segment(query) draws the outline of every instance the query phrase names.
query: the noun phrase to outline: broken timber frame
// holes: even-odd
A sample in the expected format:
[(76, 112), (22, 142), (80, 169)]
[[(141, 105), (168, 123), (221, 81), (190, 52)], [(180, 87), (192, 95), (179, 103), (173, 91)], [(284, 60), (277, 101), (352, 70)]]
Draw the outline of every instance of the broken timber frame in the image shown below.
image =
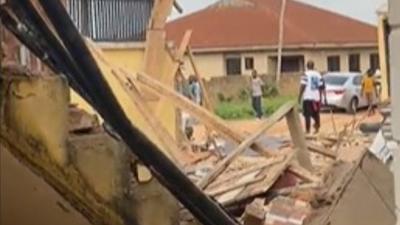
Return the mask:
[[(224, 136), (236, 142), (240, 143), (244, 141), (246, 137), (234, 131), (228, 126), (227, 126), (223, 120), (217, 117), (207, 110), (198, 105), (194, 104), (194, 103), (172, 90), (166, 87), (161, 83), (154, 79), (142, 73), (137, 73), (137, 80), (139, 83), (152, 90), (161, 97), (165, 97), (174, 104), (179, 107), (184, 109), (210, 127), (219, 132)], [(260, 144), (256, 142), (251, 145), (254, 150), (266, 156), (270, 156), (275, 154), (267, 150)]]
[(195, 61), (193, 53), (190, 47), (188, 45), (187, 49), (187, 53), (189, 58), (189, 60), (193, 69), (194, 73), (196, 77), (199, 82), (202, 92), (203, 101), (205, 108), (209, 110), (211, 112), (213, 112), (213, 108), (208, 94), (207, 91), (206, 86), (197, 66)]
[[(242, 146), (246, 147), (248, 145), (255, 150), (263, 155), (269, 156), (278, 154), (270, 151), (266, 151), (262, 146), (256, 142), (258, 135), (262, 134), (263, 129), (259, 134), (254, 135), (249, 138), (244, 137), (242, 134), (237, 133), (228, 127), (223, 120), (220, 119), (201, 107), (191, 102), (182, 96), (169, 89), (159, 82), (144, 74), (138, 73), (136, 78), (139, 83), (154, 91), (161, 97), (165, 97), (177, 106), (185, 109), (204, 123), (209, 126), (220, 132), (226, 137), (239, 143), (246, 142)], [(298, 112), (294, 103), (288, 103), (286, 110), (278, 111), (283, 113), (282, 115), (276, 114), (276, 118), (270, 119), (272, 125), (267, 124), (265, 130), (277, 122), (285, 115), (289, 126), (290, 133), (294, 143), (295, 148), (298, 149), (297, 157), (299, 164), (308, 170), (312, 170), (312, 167), (308, 152), (304, 133), (301, 126)], [(249, 140), (245, 142), (248, 138)], [(243, 147), (241, 147), (240, 152)]]
[(234, 150), (226, 157), (216, 165), (214, 169), (207, 174), (203, 179), (199, 181), (198, 186), (202, 189), (206, 188), (209, 184), (225, 170), (233, 161), (235, 159), (241, 154), (249, 148), (252, 143), (253, 143), (278, 121), (288, 113), (292, 110), (296, 103), (294, 102), (289, 102), (284, 105), (269, 118), (263, 124), (260, 128), (244, 141)]

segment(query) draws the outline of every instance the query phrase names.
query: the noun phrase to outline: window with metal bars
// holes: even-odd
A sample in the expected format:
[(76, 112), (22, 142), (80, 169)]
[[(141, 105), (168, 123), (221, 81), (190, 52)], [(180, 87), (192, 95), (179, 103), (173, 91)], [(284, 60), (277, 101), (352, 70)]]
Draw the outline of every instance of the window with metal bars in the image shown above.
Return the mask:
[(150, 19), (153, 5), (153, 0), (69, 0), (67, 3), (67, 8), (72, 19), (82, 34), (89, 37), (95, 41), (112, 42), (135, 41), (141, 41), (145, 40), (148, 23)]

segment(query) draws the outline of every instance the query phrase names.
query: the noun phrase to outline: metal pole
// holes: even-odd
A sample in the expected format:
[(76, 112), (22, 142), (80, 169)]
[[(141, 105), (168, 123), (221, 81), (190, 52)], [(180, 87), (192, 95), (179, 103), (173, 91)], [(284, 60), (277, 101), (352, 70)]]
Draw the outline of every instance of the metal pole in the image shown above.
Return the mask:
[(283, 39), (284, 37), (284, 19), (285, 15), (286, 7), (287, 0), (281, 0), (281, 7), (279, 21), (279, 28), (278, 47), (278, 55), (277, 64), (276, 79), (276, 83), (279, 88), (279, 86), (281, 76), (282, 58)]

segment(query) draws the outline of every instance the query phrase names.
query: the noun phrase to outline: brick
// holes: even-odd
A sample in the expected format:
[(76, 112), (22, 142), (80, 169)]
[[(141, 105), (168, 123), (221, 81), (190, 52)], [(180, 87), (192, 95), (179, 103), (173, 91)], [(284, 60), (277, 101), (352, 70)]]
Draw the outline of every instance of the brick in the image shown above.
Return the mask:
[(264, 222), (266, 213), (264, 209), (263, 199), (256, 199), (256, 200), (252, 202), (252, 203), (246, 206), (244, 217), (244, 225), (264, 225)]

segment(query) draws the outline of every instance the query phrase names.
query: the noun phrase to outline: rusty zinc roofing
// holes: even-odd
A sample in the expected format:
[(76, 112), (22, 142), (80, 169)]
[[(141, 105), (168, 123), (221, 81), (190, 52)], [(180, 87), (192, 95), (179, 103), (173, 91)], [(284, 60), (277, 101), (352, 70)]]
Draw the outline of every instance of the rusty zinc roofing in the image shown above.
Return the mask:
[[(276, 47), (278, 40), (278, 30), (280, 6), (282, 1), (280, 0), (223, 0), (202, 10), (175, 20), (168, 23), (166, 28), (167, 32), (167, 38), (179, 44), (184, 32), (188, 29), (192, 29), (193, 33), (191, 41), (192, 48), (199, 49), (240, 48), (265, 47)], [(371, 45), (376, 45), (377, 39), (377, 34), (376, 27), (342, 15), (292, 0), (288, 0), (287, 4), (284, 28), (284, 44), (286, 47), (293, 46), (305, 46), (309, 47), (318, 46)], [(241, 1), (244, 4), (237, 4)]]

